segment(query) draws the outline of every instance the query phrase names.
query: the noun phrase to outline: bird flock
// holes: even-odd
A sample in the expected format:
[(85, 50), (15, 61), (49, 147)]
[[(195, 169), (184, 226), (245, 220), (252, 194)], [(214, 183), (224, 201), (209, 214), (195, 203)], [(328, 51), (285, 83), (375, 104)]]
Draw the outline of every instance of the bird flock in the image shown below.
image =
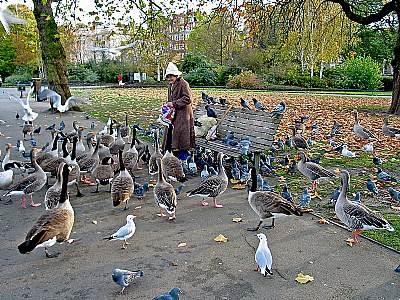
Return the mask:
[[(309, 210), (312, 200), (311, 191), (317, 196), (318, 181), (335, 180), (339, 174), (341, 185), (331, 194), (330, 201), (338, 218), (352, 231), (352, 238), (346, 242), (356, 243), (362, 230), (380, 229), (395, 231), (387, 220), (361, 203), (360, 194), (352, 201), (347, 198), (350, 187), (350, 173), (345, 170), (330, 171), (311, 159), (308, 154), (314, 144), (309, 140), (318, 134), (318, 123), (313, 124), (309, 139), (304, 138), (307, 116), (303, 116), (290, 127), (291, 135), (284, 140), (278, 139), (275, 146), (265, 150), (272, 154), (260, 153), (260, 167), (255, 169), (255, 155), (248, 150), (251, 142), (248, 138), (239, 142), (241, 155), (239, 159), (229, 157), (220, 151), (215, 159), (207, 148), (196, 147), (186, 160), (181, 161), (172, 154), (171, 139), (167, 139), (167, 146), (164, 152), (160, 148), (160, 137), (165, 129), (167, 138), (172, 134), (172, 125), (164, 129), (154, 125), (144, 131), (139, 125), (129, 126), (127, 116), (123, 125), (110, 117), (102, 132), (88, 131), (84, 137), (85, 127), (74, 121), (71, 130), (67, 132), (68, 125), (62, 121), (57, 128), (55, 123), (45, 129), (43, 134), (50, 134), (48, 141), (40, 150), (33, 142), (35, 134), (41, 134), (41, 126), (35, 128), (33, 122), (37, 116), (29, 106), (30, 91), (26, 100), (20, 100), (13, 96), (22, 106), (23, 118), (22, 136), (15, 145), (7, 144), (0, 174), (0, 187), (4, 192), (2, 197), (11, 197), (3, 204), (12, 205), (12, 195), (21, 195), (21, 207), (26, 208), (25, 196), (30, 196), (30, 206), (37, 207), (42, 205), (33, 201), (33, 195), (48, 184), (49, 178), (56, 177), (55, 183), (47, 189), (43, 202), (45, 210), (28, 232), (24, 241), (17, 247), (20, 253), (27, 254), (37, 248), (44, 248), (46, 258), (58, 256), (49, 252), (49, 248), (57, 243), (74, 242), (70, 237), (75, 219), (74, 211), (69, 199), (68, 186), (74, 185), (77, 191), (76, 197), (83, 197), (81, 187), (96, 186), (95, 193), (99, 193), (100, 186), (109, 186), (111, 208), (122, 204), (122, 211), (128, 210), (132, 197), (143, 198), (153, 188), (154, 203), (159, 209), (158, 216), (172, 223), (178, 216), (179, 196), (185, 187), (185, 182), (195, 177), (200, 179), (194, 188), (186, 192), (187, 197), (201, 197), (201, 206), (210, 206), (205, 198), (213, 199), (213, 207), (219, 209), (224, 206), (216, 201), (227, 189), (230, 182), (247, 184), (247, 198), (249, 205), (259, 219), (258, 226), (246, 229), (250, 231), (259, 231), (263, 222), (270, 218), (273, 223), (261, 227), (267, 229), (275, 228), (275, 218), (293, 215), (300, 217)], [(311, 186), (305, 188), (298, 202), (294, 200), (288, 185), (284, 184), (282, 194), (276, 191), (277, 187), (270, 186), (266, 178), (277, 177), (277, 168), (287, 170), (287, 174), (295, 174), (297, 170), (311, 182)], [(273, 275), (272, 258), (265, 233), (258, 233), (259, 245), (255, 253), (255, 260), (263, 276)], [(122, 249), (127, 249), (129, 239), (135, 234), (136, 228), (133, 215), (126, 216), (126, 224), (104, 239), (123, 241)], [(113, 269), (112, 280), (122, 287), (121, 295), (133, 280), (143, 276), (144, 272)], [(212, 110), (212, 105), (228, 105), (228, 101), (222, 98), (218, 100), (202, 92), (202, 98), (207, 104), (204, 114), (219, 119)], [(347, 157), (353, 157), (342, 153), (347, 147), (334, 141), (342, 126), (335, 121), (329, 139), (329, 147)], [(354, 111), (355, 120), (354, 131), (355, 135), (365, 141), (377, 141), (376, 137), (358, 123), (358, 111)], [(392, 184), (397, 182), (396, 178), (379, 168), (376, 174), (380, 182)], [(147, 164), (149, 180), (139, 185), (138, 178), (139, 162)], [(153, 299), (178, 299), (180, 290), (175, 288)], [(274, 116), (282, 115), (286, 110), (286, 104), (281, 101), (270, 114)], [(388, 127), (385, 119), (383, 133), (396, 139), (399, 133), (393, 128)], [(295, 148), (296, 155), (292, 160), (287, 153), (281, 160), (277, 155), (286, 148)], [(368, 191), (375, 195), (380, 193), (375, 183), (370, 178), (366, 184)], [(13, 161), (10, 157), (12, 148), (17, 148), (23, 160)], [(400, 193), (390, 186), (387, 193), (398, 203)], [(254, 98), (253, 105), (256, 110), (267, 111), (262, 103)], [(26, 134), (30, 136), (32, 150), (27, 152), (24, 145)], [(151, 140), (151, 150), (137, 135), (146, 136)], [(240, 105), (245, 109), (252, 109), (247, 100), (240, 98)], [(61, 106), (55, 101), (49, 101), (51, 109)], [(374, 163), (380, 166), (379, 158), (374, 155)], [(233, 133), (224, 139), (234, 141)], [(18, 178), (18, 172), (30, 174)], [(59, 113), (68, 111), (62, 108)]]

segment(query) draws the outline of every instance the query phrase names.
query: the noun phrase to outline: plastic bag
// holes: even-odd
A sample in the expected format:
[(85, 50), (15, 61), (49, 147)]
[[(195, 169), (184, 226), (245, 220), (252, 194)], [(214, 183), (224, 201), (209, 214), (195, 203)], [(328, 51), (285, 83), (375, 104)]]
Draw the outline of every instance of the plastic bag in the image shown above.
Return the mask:
[(167, 103), (163, 103), (162, 108), (161, 106), (161, 111), (160, 115), (158, 119), (158, 122), (162, 123), (163, 125), (167, 126), (173, 123), (174, 118), (175, 114), (175, 110), (173, 107), (169, 107), (165, 104)]

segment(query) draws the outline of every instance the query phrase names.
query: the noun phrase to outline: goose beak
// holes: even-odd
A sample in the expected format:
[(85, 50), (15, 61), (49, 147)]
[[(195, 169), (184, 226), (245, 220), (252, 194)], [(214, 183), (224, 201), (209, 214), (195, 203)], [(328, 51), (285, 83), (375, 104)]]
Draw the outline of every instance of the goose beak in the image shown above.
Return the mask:
[(298, 153), (296, 153), (295, 158), (296, 162), (297, 161), (300, 159)]

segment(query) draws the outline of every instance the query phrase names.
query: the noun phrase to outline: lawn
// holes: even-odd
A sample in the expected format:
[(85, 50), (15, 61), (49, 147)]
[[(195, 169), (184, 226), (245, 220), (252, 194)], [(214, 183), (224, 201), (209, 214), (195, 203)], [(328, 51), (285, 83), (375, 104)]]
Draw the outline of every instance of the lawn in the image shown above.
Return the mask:
[[(349, 170), (352, 175), (350, 197), (358, 191), (361, 191), (361, 201), (372, 209), (381, 212), (398, 231), (394, 233), (379, 231), (362, 233), (400, 251), (400, 213), (396, 208), (400, 203), (393, 202), (388, 195), (387, 187), (381, 186), (379, 196), (373, 197), (366, 192), (366, 180), (369, 176), (376, 181), (376, 169), (372, 161), (372, 154), (361, 150), (352, 130), (354, 124), (353, 109), (357, 109), (359, 113), (360, 123), (376, 134), (379, 140), (374, 145), (375, 154), (384, 160), (382, 168), (387, 172), (400, 178), (399, 156), (400, 146), (400, 139), (392, 139), (382, 135), (383, 118), (390, 104), (390, 99), (381, 97), (342, 96), (302, 93), (288, 93), (217, 89), (207, 89), (207, 94), (214, 97), (223, 97), (235, 105), (239, 106), (239, 98), (243, 97), (249, 100), (254, 97), (261, 101), (268, 110), (272, 110), (279, 102), (285, 101), (287, 108), (276, 137), (283, 140), (290, 134), (288, 127), (302, 115), (307, 115), (305, 135), (308, 139), (313, 124), (318, 123), (318, 132), (314, 139), (314, 145), (309, 153), (313, 157), (321, 157), (321, 165), (333, 170), (337, 168)], [(166, 88), (98, 88), (94, 89), (74, 89), (73, 94), (85, 100), (82, 109), (99, 120), (106, 121), (110, 116), (120, 121), (125, 121), (125, 114), (129, 114), (129, 123), (134, 124), (139, 123), (142, 127), (146, 128), (153, 124), (157, 124), (156, 120), (158, 116), (161, 103), (166, 100)], [(295, 199), (300, 199), (303, 189), (310, 184), (301, 174), (297, 173), (293, 176), (288, 175), (286, 169), (278, 168), (277, 172), (280, 177), (270, 179), (270, 184), (276, 185), (276, 190), (280, 191), (283, 184), (286, 181)], [(333, 206), (329, 204), (330, 193), (340, 184), (340, 179), (321, 184), (319, 193), (322, 199), (313, 198), (311, 206), (314, 211), (328, 219), (333, 217)], [(345, 158), (330, 149), (328, 136), (335, 120), (342, 124), (341, 133), (334, 140), (339, 143), (347, 143), (349, 149), (358, 153), (360, 157), (352, 158)], [(389, 119), (390, 126), (400, 128), (400, 120), (397, 116)], [(194, 103), (201, 101), (201, 89), (193, 89)], [(287, 154), (293, 159), (294, 152), (286, 148), (277, 155), (277, 159)]]

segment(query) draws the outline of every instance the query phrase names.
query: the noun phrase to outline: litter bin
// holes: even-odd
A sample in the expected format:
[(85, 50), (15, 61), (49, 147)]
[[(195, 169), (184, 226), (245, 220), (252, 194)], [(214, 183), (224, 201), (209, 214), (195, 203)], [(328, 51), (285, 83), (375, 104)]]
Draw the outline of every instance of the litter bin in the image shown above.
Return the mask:
[(38, 101), (38, 94), (41, 90), (41, 78), (32, 78), (32, 82), (34, 90), (32, 91), (35, 93), (36, 97), (36, 101)]
[(24, 97), (23, 96), (23, 93), (26, 89), (24, 84), (19, 82), (17, 84), (17, 90), (20, 91), (20, 98)]

